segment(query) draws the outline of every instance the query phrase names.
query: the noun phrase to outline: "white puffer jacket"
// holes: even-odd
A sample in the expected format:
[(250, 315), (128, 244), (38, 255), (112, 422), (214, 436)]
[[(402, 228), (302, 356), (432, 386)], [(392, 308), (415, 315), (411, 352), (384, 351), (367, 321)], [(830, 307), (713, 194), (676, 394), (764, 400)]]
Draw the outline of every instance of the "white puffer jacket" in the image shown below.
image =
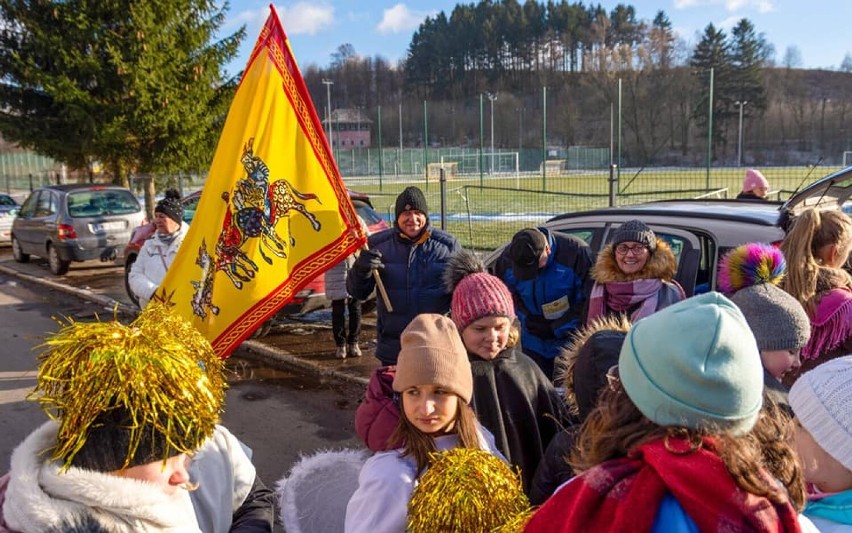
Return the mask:
[(79, 523), (85, 519), (93, 520), (106, 530), (118, 533), (149, 532), (200, 532), (189, 494), (184, 488), (178, 488), (174, 495), (168, 495), (158, 486), (152, 483), (95, 471), (71, 467), (60, 473), (61, 463), (47, 461), (44, 451), (55, 445), (58, 427), (54, 421), (48, 421), (28, 436), (13, 453), (8, 485), (5, 494), (0, 521), (13, 531), (25, 533), (38, 533)]
[(188, 225), (183, 221), (176, 237), (167, 244), (160, 240), (156, 233), (146, 240), (139, 252), (136, 260), (133, 264), (128, 278), (130, 289), (139, 301), (140, 308), (144, 308), (156, 291), (164, 278), (168, 268), (172, 263), (188, 230)]

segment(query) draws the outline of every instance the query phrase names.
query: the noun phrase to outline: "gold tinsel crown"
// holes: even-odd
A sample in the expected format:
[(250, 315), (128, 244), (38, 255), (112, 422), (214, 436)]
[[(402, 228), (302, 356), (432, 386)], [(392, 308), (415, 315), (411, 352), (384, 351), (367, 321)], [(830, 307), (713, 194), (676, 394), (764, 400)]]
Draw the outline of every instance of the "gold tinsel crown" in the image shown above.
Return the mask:
[(469, 532), (520, 531), (532, 511), (529, 502), (523, 491), (520, 475), (499, 458), (486, 451), (464, 448), (455, 448), (447, 451), (430, 453), (430, 467), (420, 478), (409, 503), (407, 531), (414, 533), (431, 533), (457, 531)]
[(115, 409), (124, 409), (130, 416), (129, 448), (126, 452), (125, 467), (129, 464), (139, 445), (143, 432), (152, 430), (163, 437), (171, 450), (188, 453), (196, 449), (212, 434), (219, 417), (226, 387), (221, 359), (215, 354), (209, 342), (189, 323), (162, 304), (152, 302), (134, 322), (126, 326), (117, 321), (82, 323), (67, 319), (59, 331), (47, 337), (41, 348), (37, 385), (30, 397), (41, 404), (48, 416), (59, 423), (57, 442), (52, 452), (52, 460), (63, 461), (66, 469), (86, 442), (90, 430), (100, 415)]

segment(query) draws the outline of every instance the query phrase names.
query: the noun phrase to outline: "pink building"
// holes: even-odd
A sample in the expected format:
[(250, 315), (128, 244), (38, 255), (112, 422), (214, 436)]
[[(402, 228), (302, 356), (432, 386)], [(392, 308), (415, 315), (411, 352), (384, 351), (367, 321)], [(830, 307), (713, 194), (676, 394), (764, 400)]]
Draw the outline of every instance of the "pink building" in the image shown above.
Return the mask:
[[(361, 109), (334, 109), (331, 115), (331, 139), (333, 148), (338, 149), (370, 148), (371, 144), (371, 137), (370, 130), (372, 122)], [(328, 135), (328, 121), (323, 119), (323, 125)]]

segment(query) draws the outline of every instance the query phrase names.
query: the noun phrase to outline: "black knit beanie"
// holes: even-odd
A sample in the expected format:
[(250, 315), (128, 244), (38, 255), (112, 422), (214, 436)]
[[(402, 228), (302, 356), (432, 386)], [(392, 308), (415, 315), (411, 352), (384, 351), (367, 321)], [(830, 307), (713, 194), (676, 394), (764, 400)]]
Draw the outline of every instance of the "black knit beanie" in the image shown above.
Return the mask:
[(422, 191), (418, 188), (414, 186), (409, 186), (400, 193), (396, 200), (395, 209), (395, 221), (404, 211), (411, 210), (418, 210), (428, 216), (428, 209), (426, 200)]
[(613, 247), (623, 242), (637, 242), (647, 247), (649, 251), (654, 252), (656, 248), (656, 235), (648, 226), (639, 220), (634, 219), (624, 223), (615, 231), (613, 239)]
[(155, 213), (159, 212), (164, 214), (179, 224), (181, 224), (183, 219), (183, 206), (180, 200), (180, 195), (178, 191), (174, 189), (167, 190), (163, 199), (158, 202), (155, 208)]
[[(73, 458), (71, 466), (101, 472), (111, 472), (123, 469), (130, 445), (131, 428), (133, 421), (129, 411), (121, 407), (117, 407), (99, 415), (89, 430), (85, 443)], [(153, 426), (149, 426), (142, 431), (139, 444), (126, 466), (127, 468), (163, 460), (180, 453), (169, 445), (165, 436), (154, 430)]]

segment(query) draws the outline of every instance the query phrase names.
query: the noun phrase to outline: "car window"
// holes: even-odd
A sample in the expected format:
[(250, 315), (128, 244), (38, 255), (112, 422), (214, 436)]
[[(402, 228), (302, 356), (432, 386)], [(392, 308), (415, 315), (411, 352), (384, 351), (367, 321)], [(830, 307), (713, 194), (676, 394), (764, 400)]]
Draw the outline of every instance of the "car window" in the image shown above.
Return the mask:
[(657, 237), (663, 239), (670, 247), (675, 257), (676, 265), (679, 265), (686, 241), (683, 237), (673, 235), (664, 233), (656, 233)]
[(140, 204), (129, 190), (115, 189), (97, 189), (93, 190), (86, 190), (74, 191), (68, 194), (67, 201), (69, 214), (72, 218), (111, 215), (129, 214), (138, 212), (141, 208)]
[(592, 241), (595, 234), (595, 230), (588, 228), (571, 228), (563, 230), (558, 230), (558, 233), (570, 235), (574, 236), (586, 242), (587, 244), (592, 245)]
[(35, 217), (43, 217), (52, 215), (55, 211), (55, 205), (53, 201), (53, 195), (47, 190), (40, 191), (35, 208)]
[(183, 222), (190, 223), (193, 219), (201, 196), (197, 195), (189, 199), (183, 203)]
[(381, 218), (376, 211), (364, 202), (359, 200), (353, 200), (353, 205), (355, 208), (357, 213), (365, 222), (368, 227), (381, 222)]
[(35, 211), (35, 207), (37, 203), (37, 198), (40, 193), (41, 192), (37, 191), (33, 193), (26, 199), (19, 212), (19, 216), (23, 218), (29, 218), (33, 216)]
[(15, 206), (17, 205), (13, 198), (11, 196), (5, 195), (0, 195), (0, 206)]

